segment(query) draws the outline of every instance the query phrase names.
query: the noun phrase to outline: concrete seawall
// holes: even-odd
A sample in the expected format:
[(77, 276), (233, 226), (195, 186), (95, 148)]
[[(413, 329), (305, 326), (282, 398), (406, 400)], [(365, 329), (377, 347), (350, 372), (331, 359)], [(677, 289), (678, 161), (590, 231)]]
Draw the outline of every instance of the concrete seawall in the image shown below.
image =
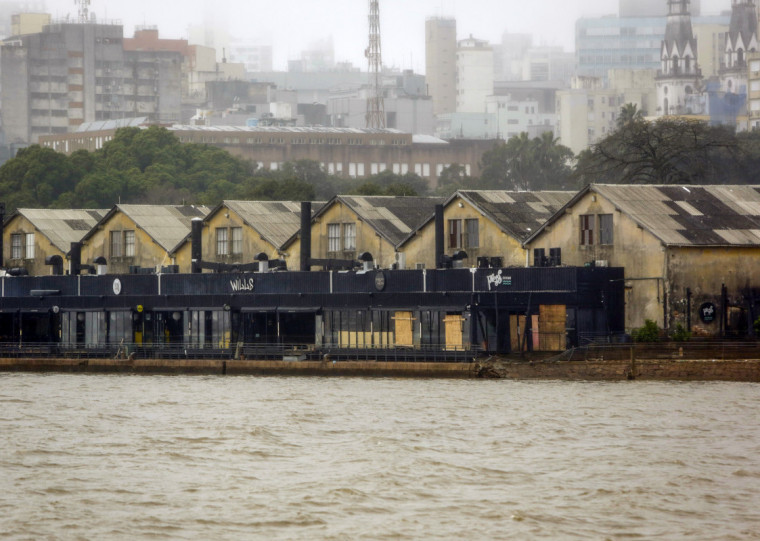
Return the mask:
[(478, 365), (470, 363), (392, 362), (350, 361), (334, 362), (330, 361), (214, 360), (140, 359), (134, 361), (115, 359), (20, 359), (0, 359), (0, 371), (27, 372), (117, 373), (154, 374), (188, 374), (330, 376), (397, 377), (419, 377), (464, 379), (477, 377)]
[(605, 381), (646, 380), (760, 382), (760, 360), (591, 360), (569, 361), (511, 361), (494, 359), (478, 363), (380, 362), (366, 361), (296, 361), (215, 360), (140, 359), (134, 360), (106, 359), (15, 359), (0, 359), (0, 372), (54, 372), (87, 373), (164, 374), (255, 375), (391, 377), (475, 379), (481, 378), (525, 380), (572, 380)]

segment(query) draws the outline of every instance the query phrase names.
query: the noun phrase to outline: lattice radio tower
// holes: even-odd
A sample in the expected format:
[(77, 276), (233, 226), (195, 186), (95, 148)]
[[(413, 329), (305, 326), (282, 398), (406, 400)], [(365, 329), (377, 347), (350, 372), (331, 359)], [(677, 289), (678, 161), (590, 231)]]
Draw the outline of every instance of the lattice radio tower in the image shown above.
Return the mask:
[(370, 11), (369, 18), (369, 45), (365, 52), (369, 67), (369, 95), (367, 99), (366, 128), (384, 129), (386, 125), (384, 102), (381, 77), (382, 73), (381, 39), (379, 9), (379, 0), (369, 0)]
[(89, 20), (89, 12), (90, 0), (74, 0), (76, 5), (78, 5), (78, 23), (87, 23)]

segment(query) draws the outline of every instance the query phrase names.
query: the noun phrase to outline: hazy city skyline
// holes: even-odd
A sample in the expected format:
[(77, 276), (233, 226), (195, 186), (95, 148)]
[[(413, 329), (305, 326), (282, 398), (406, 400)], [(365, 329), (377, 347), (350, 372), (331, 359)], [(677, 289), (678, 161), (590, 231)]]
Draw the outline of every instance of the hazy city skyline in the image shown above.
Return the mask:
[[(125, 35), (131, 36), (136, 25), (158, 26), (163, 38), (188, 38), (190, 28), (212, 21), (217, 28), (227, 28), (231, 38), (242, 41), (273, 45), (275, 69), (286, 70), (287, 61), (295, 58), (314, 41), (332, 37), (337, 62), (347, 61), (362, 69), (366, 68), (363, 53), (366, 46), (368, 29), (367, 21), (368, 3), (364, 0), (332, 0), (328, 2), (315, 2), (304, 0), (285, 0), (274, 3), (264, 2), (258, 3), (235, 0), (193, 0), (156, 2), (145, 0), (133, 0), (127, 4), (108, 0), (92, 0), (90, 10), (101, 20), (119, 20), (125, 25)], [(559, 3), (555, 0), (539, 0), (529, 3), (511, 0), (381, 0), (381, 24), (383, 36), (383, 58), (385, 66), (424, 72), (424, 21), (431, 16), (456, 17), (460, 39), (471, 35), (497, 43), (505, 31), (533, 34), (535, 44), (558, 45), (569, 51), (574, 50), (575, 20), (584, 16), (592, 17), (617, 13), (618, 2), (614, 0), (572, 0)], [(48, 9), (56, 19), (76, 14), (77, 6), (73, 0), (47, 0)], [(730, 8), (730, 0), (702, 0), (702, 14), (716, 13)]]

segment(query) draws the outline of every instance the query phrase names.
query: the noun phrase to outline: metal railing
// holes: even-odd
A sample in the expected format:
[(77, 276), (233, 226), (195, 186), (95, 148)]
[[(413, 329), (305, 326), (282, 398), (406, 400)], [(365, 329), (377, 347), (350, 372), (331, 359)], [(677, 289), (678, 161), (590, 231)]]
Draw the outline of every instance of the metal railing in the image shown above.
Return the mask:
[(431, 362), (473, 362), (484, 353), (479, 347), (453, 348), (443, 345), (429, 345), (409, 347), (396, 346), (360, 347), (319, 346), (304, 344), (247, 343), (239, 342), (223, 347), (216, 345), (191, 343), (185, 344), (139, 344), (133, 343), (76, 345), (55, 343), (5, 343), (0, 343), (0, 358), (28, 358), (33, 359), (56, 358), (85, 359), (204, 359), (236, 360), (325, 361)]

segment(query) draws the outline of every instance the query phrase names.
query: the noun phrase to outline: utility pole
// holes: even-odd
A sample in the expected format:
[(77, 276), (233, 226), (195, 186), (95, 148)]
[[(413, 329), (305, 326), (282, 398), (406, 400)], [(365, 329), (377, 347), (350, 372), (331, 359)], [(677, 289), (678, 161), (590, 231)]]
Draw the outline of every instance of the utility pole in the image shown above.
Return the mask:
[(368, 60), (369, 84), (369, 94), (367, 100), (366, 127), (376, 129), (386, 129), (386, 123), (382, 86), (382, 66), (379, 6), (379, 0), (369, 0), (370, 11), (369, 18), (369, 46), (364, 52)]

